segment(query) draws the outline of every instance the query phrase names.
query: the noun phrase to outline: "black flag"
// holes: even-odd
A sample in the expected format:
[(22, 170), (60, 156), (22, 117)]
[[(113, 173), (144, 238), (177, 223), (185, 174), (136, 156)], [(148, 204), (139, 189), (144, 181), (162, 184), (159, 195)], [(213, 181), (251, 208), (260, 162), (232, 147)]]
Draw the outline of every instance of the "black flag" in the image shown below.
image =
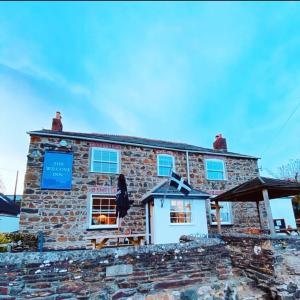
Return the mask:
[(116, 217), (123, 218), (126, 216), (127, 212), (130, 207), (130, 204), (134, 201), (129, 201), (127, 189), (126, 180), (124, 175), (122, 174), (120, 174), (118, 180), (118, 184), (116, 196)]
[(190, 190), (191, 192), (191, 187), (187, 181), (182, 177), (177, 174), (174, 172), (171, 173), (170, 182), (170, 186), (174, 186), (179, 191), (184, 194), (189, 194)]

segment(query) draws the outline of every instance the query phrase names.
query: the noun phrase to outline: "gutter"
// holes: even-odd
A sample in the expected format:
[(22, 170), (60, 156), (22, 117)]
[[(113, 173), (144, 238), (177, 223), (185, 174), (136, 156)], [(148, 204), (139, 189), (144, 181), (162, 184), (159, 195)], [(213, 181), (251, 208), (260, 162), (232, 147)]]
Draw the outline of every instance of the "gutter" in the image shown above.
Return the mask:
[[(149, 145), (132, 143), (128, 142), (114, 141), (98, 138), (80, 137), (72, 135), (45, 133), (31, 131), (26, 133), (30, 135), (45, 136), (56, 137), (61, 138), (72, 139), (83, 140), (92, 141), (96, 141), (115, 144), (128, 145), (142, 147), (156, 149), (171, 150), (181, 152), (186, 152), (187, 150), (180, 149), (168, 147), (158, 146), (153, 146)], [(196, 153), (212, 155), (219, 156), (243, 158), (249, 159), (253, 159), (257, 160), (261, 158), (259, 158), (250, 156), (246, 156), (235, 154), (222, 153), (214, 152), (202, 151), (192, 150), (188, 150), (189, 152)]]

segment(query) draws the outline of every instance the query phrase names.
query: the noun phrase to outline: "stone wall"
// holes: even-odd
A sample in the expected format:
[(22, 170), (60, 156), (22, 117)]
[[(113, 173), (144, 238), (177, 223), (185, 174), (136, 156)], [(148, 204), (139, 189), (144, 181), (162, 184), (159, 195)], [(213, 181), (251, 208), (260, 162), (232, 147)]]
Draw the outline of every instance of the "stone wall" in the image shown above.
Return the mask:
[(79, 250), (59, 251), (40, 253), (6, 253), (0, 254), (0, 299), (45, 299), (49, 300), (68, 299), (121, 299), (143, 300), (166, 299), (170, 300), (189, 299), (225, 299), (229, 300), (244, 299), (283, 299), (287, 300), (300, 299), (300, 238), (290, 237), (277, 237), (234, 234), (227, 234), (218, 239), (199, 239), (185, 244), (151, 245), (134, 248), (132, 247), (95, 250)]
[[(59, 143), (60, 139), (35, 136), (31, 136), (27, 166), (24, 185), (24, 193), (21, 205), (20, 228), (21, 232), (34, 233), (40, 230), (45, 233), (45, 247), (50, 249), (75, 248), (87, 248), (89, 244), (87, 237), (101, 231), (101, 235), (112, 234), (112, 230), (100, 230), (94, 231), (88, 230), (88, 211), (90, 195), (100, 187), (109, 189), (110, 185), (116, 186), (118, 175), (110, 174), (109, 175), (89, 172), (90, 148), (98, 146), (105, 147), (117, 147), (121, 154), (121, 172), (126, 176), (129, 195), (134, 202), (127, 215), (122, 221), (121, 227), (125, 230), (127, 228), (131, 229), (133, 233), (145, 233), (145, 212), (141, 202), (142, 196), (165, 178), (157, 176), (157, 165), (156, 158), (158, 153), (168, 153), (174, 155), (176, 172), (186, 177), (186, 158), (185, 153), (177, 151), (166, 151), (155, 149), (122, 145), (117, 145), (79, 140), (64, 139), (73, 147), (74, 156), (72, 190), (68, 191), (48, 190), (40, 190), (40, 183), (43, 164), (44, 143)], [(193, 187), (214, 194), (222, 192), (258, 175), (257, 160), (228, 157), (221, 157), (225, 161), (228, 180), (224, 181), (208, 181), (205, 177), (205, 158), (215, 157), (190, 152), (189, 158), (191, 183)], [(223, 227), (223, 231), (241, 231), (249, 227), (258, 227), (258, 216), (254, 203), (233, 203), (233, 225)], [(42, 156), (33, 158), (32, 154), (34, 150), (39, 150)], [(212, 232), (216, 230), (216, 226), (212, 226), (208, 229)]]
[(284, 300), (300, 299), (300, 237), (295, 237), (278, 236), (274, 237), (236, 234), (237, 235), (223, 235), (222, 238), (227, 245), (232, 262), (232, 267), (238, 269), (241, 274), (246, 275), (255, 281), (258, 286), (269, 294), (270, 299), (286, 299)]
[(136, 299), (142, 299), (147, 295), (147, 299), (159, 299), (155, 297), (151, 298), (151, 294), (155, 294), (167, 290), (181, 289), (197, 284), (214, 284), (219, 280), (227, 280), (231, 275), (230, 258), (223, 242), (217, 239), (205, 239), (194, 242), (183, 244), (174, 244), (155, 246), (143, 246), (136, 249), (130, 247), (117, 249), (60, 251), (41, 253), (14, 253), (0, 254), (0, 299), (45, 299), (117, 299), (130, 297), (134, 295)]

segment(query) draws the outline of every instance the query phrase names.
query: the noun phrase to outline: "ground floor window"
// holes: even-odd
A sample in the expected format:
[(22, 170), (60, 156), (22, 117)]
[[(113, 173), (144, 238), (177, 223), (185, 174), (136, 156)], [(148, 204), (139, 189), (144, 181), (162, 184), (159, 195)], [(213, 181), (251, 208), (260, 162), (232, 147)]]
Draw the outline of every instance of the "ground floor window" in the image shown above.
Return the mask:
[(175, 223), (180, 224), (191, 223), (191, 201), (189, 200), (171, 200), (170, 203), (170, 223), (174, 224)]
[(90, 220), (90, 228), (104, 228), (117, 227), (116, 208), (116, 199), (113, 197), (109, 197), (97, 196), (93, 195), (91, 199)]
[[(220, 213), (221, 224), (232, 224), (232, 216), (231, 203), (229, 202), (220, 202), (219, 205), (221, 206)], [(215, 225), (217, 224), (216, 215), (216, 210), (212, 208), (211, 208), (210, 212), (211, 224)]]

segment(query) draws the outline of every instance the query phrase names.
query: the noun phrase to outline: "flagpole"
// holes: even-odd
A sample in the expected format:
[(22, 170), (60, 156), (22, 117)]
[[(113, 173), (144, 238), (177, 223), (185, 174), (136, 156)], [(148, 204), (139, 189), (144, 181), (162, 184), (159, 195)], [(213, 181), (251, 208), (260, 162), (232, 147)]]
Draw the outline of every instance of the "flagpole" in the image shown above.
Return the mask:
[(173, 161), (172, 164), (171, 163), (168, 179), (168, 185), (167, 190), (164, 194), (164, 198), (162, 204), (161, 202), (161, 206), (162, 208), (165, 201), (166, 197), (166, 196), (169, 191), (170, 184), (172, 171), (173, 169)]

